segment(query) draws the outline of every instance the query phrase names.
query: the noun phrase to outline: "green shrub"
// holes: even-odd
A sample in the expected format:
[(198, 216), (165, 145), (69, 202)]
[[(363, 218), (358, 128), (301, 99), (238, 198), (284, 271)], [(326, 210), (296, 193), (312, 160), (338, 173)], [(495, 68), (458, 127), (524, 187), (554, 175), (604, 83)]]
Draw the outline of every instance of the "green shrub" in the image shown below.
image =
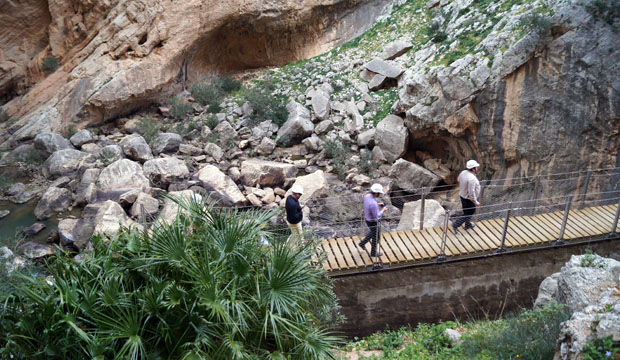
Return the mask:
[(556, 341), (560, 330), (560, 325), (570, 317), (564, 305), (554, 304), (547, 307), (530, 310), (522, 310), (520, 314), (506, 319), (489, 327), (466, 333), (463, 337), (462, 349), (469, 357), (473, 357), (477, 354), (491, 354), (494, 359), (515, 359), (517, 355), (524, 359), (549, 359), (553, 358)]
[(51, 56), (43, 58), (41, 68), (43, 72), (50, 73), (56, 71), (59, 65), (59, 59), (55, 57)]
[(160, 132), (161, 124), (154, 118), (152, 114), (148, 114), (140, 118), (137, 123), (137, 131), (145, 140), (148, 144), (152, 144), (152, 143), (156, 138)]
[(220, 89), (224, 93), (230, 93), (234, 91), (237, 91), (241, 89), (241, 83), (233, 79), (229, 76), (225, 74), (214, 79), (214, 86), (215, 86)]
[(43, 156), (39, 151), (35, 150), (31, 150), (21, 154), (20, 155), (19, 160), (29, 165), (38, 165), (42, 164), (45, 160)]
[(219, 123), (217, 116), (214, 114), (208, 114), (204, 125), (208, 126), (212, 131)]
[(616, 32), (618, 29), (618, 19), (620, 19), (620, 6), (618, 6), (617, 2), (613, 0), (596, 0), (589, 3), (586, 7), (587, 11), (597, 20), (601, 20), (611, 26)]
[(536, 12), (531, 13), (531, 14), (521, 17), (517, 25), (517, 28), (521, 29), (520, 32), (522, 35), (534, 31), (543, 33), (548, 31), (551, 27), (551, 23), (548, 17)]
[(334, 159), (335, 158), (340, 154), (344, 152), (344, 148), (340, 142), (329, 139), (325, 139), (324, 144), (325, 156), (330, 159)]
[(279, 96), (272, 95), (273, 85), (271, 82), (267, 81), (259, 85), (245, 90), (245, 99), (249, 104), (252, 109), (252, 113), (250, 116), (250, 124), (256, 124), (267, 120), (271, 120), (280, 127), (287, 121), (288, 113), (286, 106), (285, 99)]
[(607, 359), (611, 360), (620, 358), (620, 341), (614, 341), (611, 335), (603, 338), (588, 339), (582, 350), (582, 360), (598, 360)]
[(222, 108), (218, 102), (213, 102), (215, 103), (211, 103), (207, 108), (207, 112), (214, 114), (217, 113), (221, 112)]
[(374, 164), (372, 156), (372, 152), (370, 150), (366, 150), (362, 156), (361, 155), (359, 166), (362, 172), (366, 174), (370, 177), (372, 178), (373, 176)]
[(175, 97), (167, 99), (167, 103), (170, 107), (170, 114), (177, 120), (183, 120), (188, 113), (192, 111), (192, 107), (190, 103), (186, 103)]
[[(52, 258), (46, 265), (49, 276), (22, 274), (8, 278), (13, 290), (0, 293), (0, 357), (19, 359), (274, 359), (333, 359), (332, 349), (338, 341), (327, 330), (336, 301), (330, 285), (319, 264), (308, 263), (315, 251), (315, 241), (292, 244), (265, 231), (273, 212), (220, 209), (194, 201), (178, 201), (183, 210), (172, 224), (157, 223), (148, 233), (125, 229), (111, 239), (92, 237), (93, 250), (80, 262), (61, 256)], [(271, 242), (272, 246), (261, 246), (262, 237)]]
[(595, 253), (593, 253), (591, 249), (586, 249), (584, 255), (582, 255), (580, 263), (581, 266), (584, 267), (605, 268), (606, 264), (603, 258)]
[(220, 99), (222, 95), (220, 89), (215, 86), (211, 84), (207, 84), (203, 82), (198, 82), (193, 85), (191, 89), (191, 93), (195, 100), (199, 103), (203, 105), (209, 105), (217, 103), (219, 104)]

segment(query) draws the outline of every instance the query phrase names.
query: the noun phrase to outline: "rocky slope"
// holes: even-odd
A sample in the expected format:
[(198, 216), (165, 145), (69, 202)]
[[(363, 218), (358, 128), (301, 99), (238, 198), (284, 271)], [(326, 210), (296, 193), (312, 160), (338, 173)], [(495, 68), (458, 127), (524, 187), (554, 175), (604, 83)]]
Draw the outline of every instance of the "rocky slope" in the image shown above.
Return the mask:
[[(61, 225), (61, 241), (83, 250), (94, 230), (112, 234), (121, 224), (142, 226), (150, 219), (173, 216), (174, 205), (157, 199), (163, 194), (208, 193), (227, 206), (278, 207), (295, 180), (303, 184), (313, 205), (306, 216), (324, 236), (334, 235), (359, 218), (360, 196), (371, 182), (381, 182), (388, 191), (416, 195), (420, 188), (451, 184), (467, 159), (476, 158), (483, 163), (482, 179), (502, 179), (589, 168), (611, 168), (618, 164), (620, 70), (615, 62), (619, 52), (619, 14), (609, 1), (468, 0), (449, 2), (408, 0), (391, 3), (376, 1), (328, 1), (211, 4), (207, 12), (203, 2), (87, 2), (31, 6), (27, 12), (8, 11), (15, 4), (5, 1), (0, 24), (12, 24), (27, 13), (49, 26), (48, 36), (34, 30), (19, 33), (3, 32), (10, 43), (2, 61), (0, 85), (4, 99), (2, 149), (13, 149), (0, 160), (4, 170), (17, 167), (32, 181), (28, 185), (13, 183), (3, 191), (5, 199), (20, 203), (40, 197), (35, 214), (41, 219), (71, 208), (84, 209), (81, 219), (68, 218)], [(384, 8), (384, 12), (366, 33), (316, 57), (258, 73), (255, 80), (206, 107), (191, 86), (202, 83), (208, 72), (277, 64), (319, 52), (365, 27)], [(414, 198), (401, 198), (389, 212), (401, 228), (414, 226), (420, 204), (404, 204)], [(287, 103), (284, 117), (274, 113), (256, 120), (260, 108), (251, 101), (251, 93)], [(427, 220), (438, 226), (454, 204), (450, 198), (428, 203)], [(495, 196), (495, 201), (531, 198), (534, 186)], [(592, 177), (589, 190), (615, 190), (618, 186), (606, 177)], [(559, 186), (537, 189), (545, 195), (575, 192), (576, 183)], [(60, 60), (60, 67), (46, 76), (41, 70), (41, 63), (51, 72), (50, 55)], [(166, 106), (148, 107), (170, 94), (175, 95)], [(15, 47), (22, 38), (22, 50)]]

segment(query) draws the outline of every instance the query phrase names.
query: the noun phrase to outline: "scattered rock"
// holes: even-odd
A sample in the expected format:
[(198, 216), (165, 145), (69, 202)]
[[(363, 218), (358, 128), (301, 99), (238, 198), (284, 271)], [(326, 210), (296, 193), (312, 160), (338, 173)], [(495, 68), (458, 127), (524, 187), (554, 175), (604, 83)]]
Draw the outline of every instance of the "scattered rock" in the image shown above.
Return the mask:
[(257, 148), (257, 151), (261, 154), (265, 154), (267, 155), (272, 154), (276, 147), (276, 142), (267, 137), (264, 137), (260, 143)]
[(45, 192), (37, 204), (36, 208), (34, 210), (35, 217), (39, 220), (43, 220), (48, 218), (57, 213), (67, 210), (71, 204), (72, 200), (72, 195), (70, 191), (66, 189), (53, 187), (49, 187)]
[(121, 147), (117, 145), (107, 145), (101, 149), (100, 156), (104, 161), (104, 165), (110, 164), (121, 159), (125, 156)]
[(38, 222), (23, 230), (22, 234), (23, 232), (24, 237), (31, 237), (37, 234), (47, 227), (46, 226), (46, 225), (42, 223)]
[[(420, 226), (420, 220), (421, 200), (410, 202), (404, 204), (397, 230), (398, 231), (415, 229), (419, 230)], [(443, 226), (444, 222), (445, 222), (446, 212), (438, 201), (431, 199), (426, 199), (424, 209), (424, 220), (423, 224), (425, 229), (426, 228), (437, 226)]]
[(309, 110), (299, 103), (291, 102), (287, 106), (288, 114), (288, 118), (287, 120), (278, 131), (276, 139), (277, 143), (286, 146), (299, 143), (305, 138), (311, 135), (314, 129), (314, 125), (310, 119), (310, 114)]
[(128, 159), (122, 159), (116, 161), (105, 168), (101, 172), (98, 179), (98, 189), (106, 190), (133, 189), (131, 188), (144, 189), (150, 187), (150, 183), (147, 177), (144, 175), (142, 167), (137, 163)]
[(33, 242), (28, 241), (21, 245), (22, 250), (23, 248), (23, 253), (26, 258), (33, 260), (38, 259), (49, 256), (55, 254), (55, 251), (53, 247), (49, 245), (40, 244)]
[(217, 162), (221, 161), (224, 156), (224, 151), (217, 145), (213, 143), (208, 143), (205, 147), (205, 153), (208, 155), (213, 157)]
[(95, 158), (88, 153), (73, 149), (65, 149), (54, 152), (43, 164), (42, 171), (44, 176), (49, 179), (55, 179), (61, 176), (74, 176), (80, 168), (94, 164)]
[(180, 146), (183, 141), (182, 137), (176, 133), (160, 133), (152, 142), (152, 150), (155, 155), (158, 155), (162, 153), (176, 153), (179, 149)]
[[(300, 176), (295, 179), (293, 186), (297, 185), (301, 186), (304, 190), (304, 194), (300, 197), (299, 201), (304, 204), (309, 201), (317, 198), (329, 192), (329, 188), (327, 178), (325, 174), (322, 170), (318, 170), (310, 174), (304, 176)], [(290, 188), (285, 194), (284, 197), (286, 197), (291, 194)]]
[(330, 131), (334, 128), (334, 123), (330, 120), (324, 120), (316, 125), (315, 132), (318, 135), (324, 134)]
[(10, 211), (8, 210), (3, 210), (1, 211), (0, 212), (0, 219), (7, 217), (10, 213)]
[(189, 175), (189, 170), (186, 165), (185, 162), (175, 157), (168, 157), (166, 158), (158, 158), (149, 160), (144, 163), (143, 168), (144, 173), (153, 183), (168, 184), (177, 178), (181, 178)]
[(122, 207), (114, 201), (108, 200), (101, 204), (93, 220), (94, 227), (93, 234), (98, 234), (112, 237), (123, 227), (130, 227), (134, 226), (140, 228), (142, 226), (136, 223), (128, 217)]
[(387, 77), (383, 75), (379, 74), (375, 74), (377, 75), (373, 76), (368, 85), (368, 86), (371, 91), (375, 91), (379, 90), (384, 87), (385, 83), (386, 83)]
[(94, 139), (90, 131), (84, 129), (79, 131), (72, 136), (71, 135), (70, 141), (75, 147), (80, 148), (85, 144), (90, 143), (94, 141)]
[(329, 117), (331, 108), (330, 107), (330, 98), (329, 94), (321, 90), (315, 92), (312, 98), (312, 108), (317, 119), (320, 121), (326, 120)]
[(377, 147), (381, 148), (382, 153), (388, 163), (391, 163), (403, 156), (407, 150), (409, 138), (409, 134), (408, 130), (404, 125), (403, 119), (394, 115), (389, 115), (377, 124), (375, 135), (375, 142)]
[(216, 167), (212, 165), (207, 165), (195, 174), (195, 177), (202, 182), (204, 186), (211, 194), (214, 198), (228, 205), (233, 205), (240, 206), (246, 203), (246, 198), (231, 178), (227, 176)]
[(286, 178), (291, 178), (295, 176), (298, 170), (294, 165), (290, 164), (255, 159), (252, 159), (241, 162), (241, 180), (245, 186), (267, 186), (272, 187), (284, 184)]
[(121, 140), (120, 145), (122, 149), (125, 156), (132, 160), (143, 162), (149, 160), (153, 158), (153, 154), (151, 149), (142, 136), (137, 135), (133, 134), (127, 136)]
[(376, 129), (370, 129), (365, 131), (358, 134), (357, 138), (357, 142), (358, 146), (363, 147), (373, 147), (375, 144), (375, 139)]
[(412, 44), (406, 41), (401, 40), (397, 40), (388, 44), (384, 47), (384, 51), (378, 56), (384, 60), (392, 60), (402, 55), (412, 48), (413, 46)]
[(58, 134), (52, 133), (45, 133), (39, 134), (34, 138), (34, 145), (35, 149), (41, 151), (46, 157), (60, 150), (67, 149), (74, 149), (74, 148), (70, 141)]
[(394, 179), (394, 184), (397, 188), (411, 192), (420, 193), (421, 188), (426, 187), (434, 187), (439, 183), (440, 179), (437, 175), (416, 164), (410, 162), (403, 159), (399, 159), (392, 165), (388, 175)]
[(131, 208), (130, 213), (132, 217), (140, 219), (144, 216), (146, 220), (150, 220), (156, 215), (159, 210), (159, 201), (151, 196), (145, 193), (141, 192), (137, 197)]
[(364, 66), (365, 68), (374, 73), (383, 75), (388, 78), (398, 78), (403, 72), (403, 70), (398, 68), (391, 64), (381, 59), (375, 58)]

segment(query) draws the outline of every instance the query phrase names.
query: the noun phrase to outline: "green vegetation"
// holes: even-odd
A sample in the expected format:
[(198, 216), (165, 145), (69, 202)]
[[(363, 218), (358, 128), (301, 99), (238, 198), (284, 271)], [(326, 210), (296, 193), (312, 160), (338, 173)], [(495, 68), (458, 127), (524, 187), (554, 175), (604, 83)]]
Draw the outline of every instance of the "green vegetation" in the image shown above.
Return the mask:
[(582, 359), (585, 360), (616, 359), (620, 358), (620, 341), (614, 341), (611, 335), (603, 338), (588, 339), (585, 345), (582, 350)]
[(600, 256), (595, 253), (593, 253), (591, 249), (586, 249), (584, 255), (582, 255), (580, 263), (581, 266), (584, 267), (605, 268), (606, 266), (604, 259)]
[(369, 117), (369, 121), (375, 126), (382, 120), (387, 116), (391, 114), (391, 108), (394, 103), (398, 100), (398, 87), (393, 87), (386, 90), (380, 90), (374, 93), (377, 100), (372, 106), (373, 109), (376, 109), (374, 114), (370, 119)]
[(18, 160), (29, 165), (40, 165), (46, 160), (43, 156), (39, 151), (35, 150), (31, 150), (24, 153), (19, 156)]
[(50, 73), (56, 71), (59, 65), (59, 59), (55, 57), (51, 56), (43, 58), (41, 68), (43, 72)]
[(217, 113), (221, 111), (220, 103), (225, 95), (241, 89), (241, 83), (233, 79), (227, 75), (223, 75), (213, 79), (211, 83), (199, 82), (194, 83), (191, 89), (191, 93), (195, 100), (199, 103), (207, 106), (207, 111), (211, 113)]
[(517, 27), (520, 31), (520, 34), (523, 35), (533, 31), (539, 32), (543, 33), (548, 31), (551, 27), (551, 23), (549, 18), (537, 12), (534, 12), (526, 16), (520, 17)]
[(13, 182), (14, 184), (14, 179), (8, 176), (0, 174), (0, 189), (6, 188), (10, 186)]
[(170, 113), (174, 119), (179, 120), (184, 120), (187, 114), (191, 112), (192, 108), (191, 104), (184, 102), (176, 97), (172, 97), (167, 100), (167, 103), (170, 107)]
[(269, 80), (265, 80), (252, 87), (244, 89), (244, 100), (247, 101), (252, 109), (252, 113), (250, 116), (250, 120), (251, 124), (257, 124), (263, 121), (271, 120), (279, 126), (283, 125), (286, 121), (288, 116), (288, 112), (286, 108), (286, 99), (282, 96), (273, 96), (274, 84)]
[(148, 144), (152, 144), (157, 137), (160, 131), (162, 125), (159, 121), (154, 118), (152, 114), (148, 114), (140, 118), (137, 123), (137, 131), (145, 140)]
[(361, 156), (359, 166), (360, 170), (367, 175), (372, 178), (373, 176), (373, 171), (375, 166), (373, 160), (372, 156), (372, 152), (370, 150), (366, 150)]
[[(316, 247), (313, 241), (292, 244), (265, 230), (273, 212), (220, 209), (197, 201), (179, 201), (182, 210), (173, 224), (158, 223), (149, 233), (125, 229), (111, 239), (92, 237), (93, 250), (80, 263), (63, 256), (52, 257), (46, 264), (46, 274), (17, 273), (7, 277), (3, 283), (12, 290), (0, 292), (0, 357), (16, 359), (283, 359), (332, 359), (332, 349), (339, 340), (327, 333), (336, 302), (329, 283), (319, 265), (310, 262)], [(273, 246), (261, 246), (261, 238), (267, 239)]]
[[(371, 356), (366, 359), (388, 359), (392, 360), (419, 359), (423, 360), (470, 359), (482, 360), (521, 359), (552, 359), (560, 324), (569, 318), (563, 306), (554, 304), (548, 307), (531, 310), (523, 310), (516, 315), (497, 320), (470, 321), (464, 324), (456, 322), (446, 322), (435, 325), (421, 324), (415, 329), (402, 328), (395, 331), (386, 331), (348, 344), (344, 347), (344, 351), (361, 350), (383, 350), (383, 356)], [(447, 328), (462, 332), (462, 343), (458, 345), (452, 344), (444, 333)]]
[(205, 125), (209, 127), (212, 131), (219, 123), (217, 116), (214, 114), (208, 114), (207, 117), (205, 121)]

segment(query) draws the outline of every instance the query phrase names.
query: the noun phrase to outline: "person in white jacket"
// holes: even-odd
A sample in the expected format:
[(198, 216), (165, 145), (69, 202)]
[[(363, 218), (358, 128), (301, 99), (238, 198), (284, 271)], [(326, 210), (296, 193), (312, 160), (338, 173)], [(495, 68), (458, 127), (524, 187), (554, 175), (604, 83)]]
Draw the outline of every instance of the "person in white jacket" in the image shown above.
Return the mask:
[(452, 224), (455, 233), (464, 222), (466, 231), (476, 226), (471, 222), (471, 218), (474, 214), (477, 206), (481, 206), (478, 200), (481, 190), (480, 183), (476, 175), (480, 166), (480, 164), (475, 160), (469, 160), (466, 164), (466, 169), (461, 172), (458, 177), (459, 186), (460, 188), (459, 193), (462, 205), (463, 214), (456, 219)]

